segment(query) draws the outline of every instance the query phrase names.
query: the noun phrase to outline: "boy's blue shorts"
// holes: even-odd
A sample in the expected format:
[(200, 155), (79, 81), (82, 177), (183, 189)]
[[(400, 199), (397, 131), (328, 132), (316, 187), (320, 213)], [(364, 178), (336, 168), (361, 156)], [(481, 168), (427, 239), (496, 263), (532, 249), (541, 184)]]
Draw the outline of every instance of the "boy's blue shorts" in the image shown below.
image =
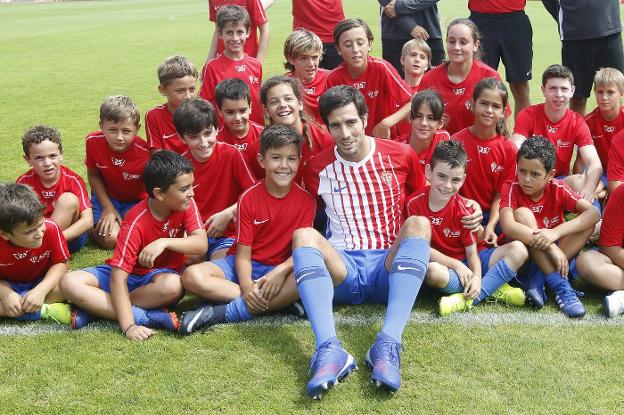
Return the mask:
[[(135, 201), (125, 202), (119, 201), (109, 196), (110, 199), (114, 207), (122, 218), (123, 219), (128, 211), (137, 204), (139, 200)], [(92, 206), (94, 222), (94, 226), (96, 225), (100, 218), (102, 214), (103, 210), (102, 206), (94, 193), (92, 193), (90, 198)]]
[[(129, 274), (127, 282), (128, 291), (131, 292), (138, 288), (146, 285), (150, 283), (156, 275), (163, 273), (171, 273), (179, 275), (175, 270), (164, 268), (157, 268), (145, 275), (141, 275)], [(112, 268), (110, 265), (98, 265), (98, 266), (86, 268), (82, 270), (95, 276), (98, 281), (99, 288), (106, 292), (110, 293), (110, 276)]]
[(334, 295), (333, 302), (336, 304), (361, 304), (365, 302), (376, 303), (384, 303), (388, 301), (389, 287), (389, 273), (385, 267), (385, 263), (389, 250), (381, 249), (383, 250), (337, 250), (342, 259), (347, 269), (347, 274), (344, 281), (334, 289)]
[(70, 253), (74, 253), (77, 252), (85, 246), (88, 240), (88, 232), (85, 232), (75, 239), (67, 242), (68, 249)]
[(208, 262), (212, 254), (217, 251), (224, 249), (228, 249), (234, 244), (235, 240), (234, 238), (222, 237), (212, 238), (214, 237), (208, 237), (208, 249), (204, 257)]
[[(239, 284), (235, 267), (235, 255), (229, 255), (224, 258), (211, 262), (221, 269), (225, 275), (226, 279), (237, 284)], [(276, 267), (252, 260), (252, 280), (254, 281), (262, 277)]]
[[(478, 253), (481, 264), (481, 275), (482, 277), (488, 272), (489, 268), (489, 263), (490, 259), (496, 248), (487, 248), (482, 250)], [(456, 276), (457, 278), (457, 274), (454, 269), (449, 268), (449, 277)], [(451, 294), (456, 291), (447, 290), (447, 287), (439, 290), (447, 294)], [(465, 258), (462, 262), (466, 265), (468, 265), (467, 261)]]
[(43, 279), (43, 277), (40, 277), (35, 280), (30, 282), (20, 283), (14, 282), (10, 282), (10, 286), (13, 291), (14, 291), (22, 297), (40, 283)]

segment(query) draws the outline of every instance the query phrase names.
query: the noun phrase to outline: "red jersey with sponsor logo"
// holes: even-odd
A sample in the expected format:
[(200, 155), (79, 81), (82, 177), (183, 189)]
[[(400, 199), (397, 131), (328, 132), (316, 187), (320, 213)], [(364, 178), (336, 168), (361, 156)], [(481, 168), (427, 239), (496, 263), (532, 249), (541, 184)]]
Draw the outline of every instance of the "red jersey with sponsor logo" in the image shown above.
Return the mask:
[[(250, 56), (256, 57), (258, 49), (258, 42), (257, 27), (267, 22), (267, 16), (260, 0), (209, 0), (209, 19), (216, 24), (216, 20), (218, 9), (224, 5), (237, 5), (245, 9), (248, 13), (250, 17), (250, 34), (244, 45), (244, 52)], [(218, 37), (217, 46), (217, 53), (221, 54), (224, 49), (224, 44), (222, 39)]]
[(556, 151), (556, 176), (566, 176), (570, 174), (570, 165), (575, 144), (580, 148), (584, 146), (593, 144), (588, 126), (582, 116), (575, 112), (567, 108), (563, 118), (555, 123), (549, 120), (544, 110), (544, 104), (536, 104), (523, 109), (518, 115), (515, 122), (514, 130), (514, 134), (518, 134), (528, 137), (535, 135), (542, 135), (554, 144)]
[[(435, 132), (430, 144), (426, 149), (419, 153), (412, 147), (410, 146), (413, 152), (417, 155), (418, 163), (420, 170), (424, 177), (426, 165), (430, 163), (434, 150), (436, 146), (439, 142), (446, 141), (450, 139), (450, 135), (447, 131), (443, 130), (439, 130)], [(411, 133), (407, 133), (409, 134), (397, 137), (394, 141), (401, 143), (408, 144), (409, 146), (410, 136)]]
[(488, 14), (500, 14), (511, 13), (524, 10), (526, 5), (526, 0), (468, 0), (468, 9), (473, 12)]
[[(251, 259), (268, 265), (278, 265), (287, 260), (291, 254), (292, 236), (295, 230), (305, 227), (312, 227), (316, 210), (316, 204), (313, 196), (294, 183), (286, 196), (282, 198), (277, 198), (268, 193), (264, 180), (260, 180), (242, 194), (238, 202), (237, 219), (237, 243), (251, 247)], [(230, 254), (235, 253), (235, 245), (230, 250)]]
[(167, 104), (163, 104), (148, 111), (145, 115), (145, 132), (149, 149), (168, 150), (181, 154), (188, 150), (188, 146), (184, 143), (178, 135), (173, 120), (173, 115), (168, 109)]
[(54, 210), (53, 203), (64, 193), (72, 193), (77, 196), (79, 203), (79, 211), (81, 212), (91, 207), (91, 205), (84, 180), (77, 174), (64, 166), (60, 166), (60, 176), (58, 181), (52, 186), (48, 188), (44, 187), (35, 171), (31, 169), (27, 172), (19, 177), (15, 182), (28, 185), (35, 191), (38, 196), (40, 201), (44, 204), (46, 208), (44, 213), (45, 217), (50, 217)]
[(260, 100), (260, 90), (262, 79), (262, 64), (258, 59), (245, 55), (241, 60), (235, 61), (223, 55), (219, 55), (205, 64), (201, 74), (202, 84), (199, 96), (211, 102), (216, 109), (215, 89), (217, 84), (225, 79), (234, 78), (240, 78), (249, 86), (251, 94), (251, 120), (259, 124), (264, 124), (264, 118), (263, 107)]
[(105, 262), (109, 265), (117, 267), (131, 274), (144, 275), (157, 268), (168, 268), (180, 272), (184, 269), (185, 255), (168, 249), (164, 250), (155, 260), (152, 268), (146, 268), (139, 264), (138, 256), (147, 245), (160, 238), (182, 238), (203, 227), (200, 215), (194, 200), (191, 198), (188, 209), (181, 211), (172, 211), (164, 221), (160, 221), (152, 215), (148, 205), (148, 197), (130, 209), (124, 218), (118, 235), (117, 242), (113, 256)]
[(466, 179), (460, 190), (460, 194), (465, 197), (477, 201), (484, 211), (489, 211), (495, 194), (500, 192), (504, 182), (514, 180), (516, 172), (516, 159), (517, 147), (509, 138), (499, 135), (484, 141), (470, 132), (469, 128), (465, 128), (451, 138), (462, 143), (467, 155)]
[(416, 154), (406, 145), (387, 140), (369, 137), (370, 143), (370, 152), (360, 162), (351, 162), (344, 159), (339, 155), (335, 147), (324, 151), (310, 160), (304, 172), (304, 182), (307, 190), (323, 199), (328, 220), (328, 241), (337, 249), (355, 250), (374, 249), (388, 249), (394, 241), (404, 220), (405, 195), (424, 187), (425, 183), (424, 175), (420, 171)]
[(610, 181), (624, 181), (624, 131), (620, 131), (612, 139), (607, 170), (607, 179)]
[(146, 142), (136, 135), (127, 151), (122, 153), (112, 152), (102, 131), (88, 133), (86, 140), (86, 156), (85, 163), (88, 169), (97, 170), (102, 178), (108, 195), (117, 200), (125, 202), (138, 201), (147, 196), (142, 178), (144, 168), (150, 156)]
[[(479, 61), (474, 61), (471, 69), (466, 79), (458, 83), (451, 82), (449, 79), (446, 64), (442, 64), (425, 73), (419, 86), (419, 90), (432, 89), (436, 90), (441, 96), (444, 102), (445, 108), (445, 113), (449, 119), (445, 128), (451, 135), (474, 124), (474, 114), (472, 110), (472, 101), (474, 88), (481, 79), (489, 77), (500, 79), (499, 73), (484, 63)], [(506, 112), (510, 114), (510, 107), (507, 105)]]
[(396, 111), (397, 105), (402, 106), (411, 98), (411, 89), (399, 75), (394, 67), (386, 61), (368, 56), (367, 70), (354, 80), (350, 75), (344, 62), (330, 72), (327, 77), (327, 89), (337, 85), (350, 85), (359, 90), (364, 96), (368, 109), (368, 120), (365, 134), (371, 135), (374, 128), (379, 122)]
[[(304, 109), (306, 113), (313, 117), (319, 124), (323, 124), (320, 114), (318, 104), (319, 106), (319, 98), (326, 90), (326, 79), (330, 71), (322, 68), (318, 68), (315, 78), (310, 83), (301, 85), (303, 86)], [(291, 72), (286, 72), (285, 76), (295, 77), (295, 75)]]
[[(190, 150), (183, 154), (192, 164), (194, 168), (194, 198), (204, 223), (211, 216), (227, 208), (236, 203), (241, 193), (255, 182), (255, 178), (245, 162), (241, 153), (232, 145), (217, 142), (210, 158), (204, 162), (197, 161), (192, 155)], [(232, 220), (225, 230), (223, 236), (230, 237), (235, 237), (235, 225)]]
[(517, 181), (509, 181), (505, 183), (502, 188), (500, 209), (507, 208), (516, 209), (522, 207), (529, 208), (533, 213), (537, 222), (538, 228), (545, 228), (552, 229), (564, 222), (564, 213), (570, 211), (575, 211), (577, 202), (581, 197), (564, 183), (556, 179), (552, 179), (546, 186), (543, 193), (537, 201), (534, 201), (522, 191), (521, 187)]
[(609, 163), (609, 153), (613, 138), (616, 134), (624, 129), (624, 107), (620, 106), (620, 107), (617, 117), (611, 121), (604, 119), (598, 108), (595, 109), (584, 118), (588, 126), (595, 146), (601, 161), (604, 170), (606, 170)]
[(233, 145), (236, 149), (240, 151), (244, 158), (250, 168), (255, 165), (257, 165), (257, 150), (259, 147), (254, 145), (259, 139), (264, 127), (250, 120), (248, 133), (243, 137), (238, 137), (228, 130), (227, 126), (222, 126), (218, 129), (217, 136), (218, 141)]
[(43, 236), (41, 246), (37, 248), (27, 248), (15, 246), (10, 242), (0, 238), (0, 280), (6, 280), (15, 283), (29, 283), (35, 281), (39, 278), (44, 277), (50, 268), (57, 263), (64, 263), (68, 261), (70, 257), (66, 242), (61, 230), (57, 224), (51, 220), (45, 218), (45, 232)]
[(462, 217), (470, 214), (474, 211), (466, 206), (466, 200), (457, 194), (452, 195), (446, 206), (438, 211), (431, 210), (429, 203), (429, 198), (430, 186), (429, 186), (411, 196), (407, 202), (407, 216), (413, 216), (414, 215), (427, 217), (431, 224), (431, 246), (447, 256), (460, 260), (464, 260), (466, 256), (465, 248), (478, 242), (474, 234), (463, 226), (461, 222)]
[(602, 223), (598, 245), (605, 247), (613, 246), (624, 247), (624, 222), (620, 216), (624, 210), (624, 186), (618, 186), (609, 196), (609, 200), (603, 213), (602, 219)]
[(293, 30), (303, 28), (317, 34), (323, 43), (334, 43), (333, 31), (336, 24), (345, 19), (342, 3), (342, 0), (292, 0)]

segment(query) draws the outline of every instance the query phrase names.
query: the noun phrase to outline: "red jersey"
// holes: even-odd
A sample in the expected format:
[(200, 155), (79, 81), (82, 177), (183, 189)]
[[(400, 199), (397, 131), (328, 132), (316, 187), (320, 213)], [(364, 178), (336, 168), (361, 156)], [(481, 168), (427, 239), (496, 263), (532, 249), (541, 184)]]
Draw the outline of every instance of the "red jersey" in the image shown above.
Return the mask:
[(478, 242), (474, 234), (463, 226), (461, 222), (461, 218), (474, 212), (466, 206), (466, 200), (457, 194), (452, 195), (448, 203), (440, 211), (434, 211), (429, 208), (429, 196), (430, 186), (427, 187), (411, 196), (407, 202), (407, 216), (413, 216), (414, 215), (427, 217), (431, 224), (431, 246), (447, 256), (460, 260), (464, 260), (466, 256), (465, 248)]
[(415, 153), (406, 145), (382, 139), (370, 138), (370, 152), (359, 162), (351, 162), (343, 159), (335, 148), (329, 149), (310, 159), (304, 173), (304, 182), (307, 190), (323, 199), (328, 220), (328, 240), (335, 248), (349, 250), (378, 249), (388, 249), (394, 241), (404, 220), (405, 195), (424, 187), (426, 181), (420, 171)]
[(41, 246), (37, 248), (27, 248), (15, 246), (10, 242), (0, 238), (0, 279), (9, 281), (15, 283), (28, 283), (33, 282), (40, 278), (44, 277), (50, 268), (57, 263), (64, 263), (68, 261), (70, 256), (65, 239), (59, 226), (51, 220), (45, 218), (45, 232), (43, 236)]
[(516, 159), (517, 147), (509, 138), (499, 135), (487, 140), (482, 140), (470, 132), (469, 128), (465, 128), (451, 138), (462, 143), (467, 155), (466, 179), (460, 190), (460, 194), (465, 197), (477, 201), (484, 211), (489, 211), (495, 194), (500, 192), (504, 182), (514, 180), (516, 173)]
[(337, 23), (345, 19), (342, 0), (292, 0), (293, 30), (303, 28), (317, 34), (323, 43), (334, 43), (333, 30)]
[(517, 181), (510, 181), (503, 184), (501, 195), (501, 201), (500, 208), (511, 208), (515, 210), (520, 207), (527, 207), (532, 211), (536, 219), (538, 227), (552, 229), (564, 222), (564, 213), (568, 211), (575, 211), (577, 202), (581, 197), (564, 183), (556, 179), (552, 179), (546, 186), (542, 195), (537, 201), (534, 201), (522, 191), (521, 187)]
[(474, 12), (488, 14), (500, 14), (511, 13), (520, 11), (524, 11), (526, 4), (526, 0), (468, 0), (468, 7), (471, 12)]
[[(251, 247), (251, 259), (267, 265), (278, 265), (287, 260), (291, 254), (292, 236), (295, 230), (305, 227), (312, 227), (316, 210), (316, 204), (313, 196), (294, 183), (286, 196), (282, 198), (276, 198), (268, 193), (263, 178), (242, 194), (238, 202), (237, 217), (237, 233), (236, 242)], [(235, 254), (235, 244), (230, 250), (229, 254)]]
[(212, 103), (215, 108), (217, 108), (215, 94), (214, 96), (216, 85), (220, 82), (226, 79), (233, 78), (240, 78), (249, 86), (251, 95), (251, 114), (250, 119), (255, 122), (262, 125), (264, 124), (264, 118), (263, 107), (260, 100), (260, 90), (262, 79), (262, 65), (260, 61), (253, 57), (246, 55), (240, 60), (235, 61), (223, 55), (219, 55), (205, 64), (203, 68), (201, 77), (202, 83), (199, 95), (203, 98)]
[(188, 146), (184, 143), (178, 135), (173, 120), (173, 115), (168, 109), (167, 104), (163, 104), (148, 111), (145, 115), (145, 132), (149, 149), (168, 150), (181, 154), (188, 150)]
[(607, 172), (607, 179), (610, 181), (624, 181), (624, 131), (619, 131), (613, 138), (611, 142), (611, 147), (609, 153), (609, 158)]
[(46, 208), (44, 213), (45, 217), (50, 217), (54, 210), (54, 202), (64, 193), (72, 193), (77, 196), (79, 203), (79, 211), (81, 212), (91, 207), (91, 205), (84, 180), (77, 174), (64, 166), (60, 166), (60, 178), (54, 185), (48, 188), (44, 187), (35, 171), (31, 169), (19, 177), (15, 182), (31, 186), (38, 196), (40, 201), (44, 204)]
[(217, 136), (217, 140), (232, 145), (240, 151), (244, 158), (247, 164), (250, 168), (255, 164), (257, 164), (257, 150), (259, 147), (254, 145), (259, 139), (264, 128), (263, 126), (252, 121), (249, 121), (249, 129), (247, 135), (240, 138), (230, 132), (225, 125), (218, 129)]
[[(416, 155), (418, 160), (418, 164), (422, 173), (424, 178), (426, 164), (430, 164), (430, 162), (435, 148), (439, 142), (446, 141), (450, 139), (450, 135), (447, 131), (443, 130), (439, 130), (435, 132), (430, 144), (428, 148), (423, 151), (419, 153), (412, 147), (410, 146), (412, 150)], [(397, 137), (394, 141), (401, 143), (407, 144), (409, 145), (411, 132), (407, 134)]]
[(396, 105), (401, 106), (411, 99), (411, 89), (399, 75), (394, 67), (386, 61), (368, 56), (366, 71), (354, 80), (350, 75), (344, 62), (331, 71), (327, 77), (327, 89), (337, 85), (349, 85), (359, 90), (363, 95), (368, 108), (368, 120), (365, 134), (371, 135), (374, 128), (379, 122), (396, 111)]
[[(448, 76), (446, 64), (442, 64), (425, 73), (419, 86), (419, 90), (432, 89), (437, 91), (441, 96), (444, 102), (445, 108), (445, 113), (449, 119), (445, 128), (451, 135), (474, 124), (474, 114), (472, 110), (472, 103), (474, 88), (481, 79), (489, 77), (500, 79), (498, 72), (482, 62), (478, 61), (474, 61), (471, 69), (468, 75), (464, 81), (457, 83), (451, 82)], [(509, 105), (505, 111), (510, 113)]]
[(602, 217), (602, 225), (598, 242), (598, 246), (606, 247), (613, 246), (624, 247), (624, 221), (621, 220), (621, 215), (624, 210), (624, 186), (618, 186), (610, 195)]
[(152, 214), (148, 205), (148, 197), (130, 209), (124, 218), (118, 235), (117, 242), (113, 256), (105, 262), (109, 265), (120, 268), (128, 273), (136, 275), (145, 275), (156, 268), (168, 268), (180, 272), (184, 269), (185, 255), (168, 249), (164, 250), (155, 260), (152, 268), (145, 268), (138, 263), (138, 256), (147, 245), (160, 238), (182, 238), (203, 227), (200, 215), (194, 200), (191, 199), (189, 207), (184, 211), (171, 211), (170, 215), (163, 221), (156, 219)]
[[(302, 85), (303, 87), (304, 109), (306, 113), (313, 117), (319, 124), (323, 124), (320, 114), (318, 104), (319, 106), (319, 98), (326, 90), (326, 79), (330, 71), (322, 68), (318, 68), (315, 78), (310, 83)], [(288, 72), (284, 75), (295, 78), (295, 76), (292, 72)]]
[(601, 161), (604, 170), (606, 170), (609, 163), (609, 153), (613, 137), (620, 131), (624, 130), (624, 107), (620, 106), (619, 112), (617, 116), (614, 120), (610, 121), (605, 120), (601, 114), (598, 108), (595, 109), (584, 118), (588, 126), (595, 146)]
[[(216, 23), (217, 12), (219, 8), (224, 5), (237, 5), (245, 9), (248, 13), (250, 17), (250, 21), (249, 36), (244, 45), (244, 52), (250, 56), (256, 57), (258, 49), (258, 43), (257, 28), (267, 22), (267, 16), (260, 0), (208, 0), (209, 4), (209, 20)], [(219, 37), (217, 43), (217, 53), (220, 54), (224, 51), (224, 44), (222, 38)]]
[(518, 134), (528, 137), (535, 135), (540, 135), (545, 137), (555, 145), (556, 153), (556, 176), (566, 176), (570, 174), (570, 165), (575, 144), (579, 149), (584, 146), (593, 144), (589, 129), (582, 116), (575, 112), (567, 108), (563, 118), (555, 123), (549, 120), (544, 110), (544, 104), (536, 104), (523, 109), (518, 115), (515, 122), (514, 130), (514, 134)]
[[(193, 165), (195, 181), (194, 186), (194, 198), (204, 223), (211, 216), (227, 208), (236, 203), (241, 193), (255, 182), (254, 177), (244, 160), (242, 155), (235, 147), (225, 143), (217, 142), (209, 160), (205, 162), (199, 162), (192, 155), (190, 150), (183, 154)], [(224, 232), (223, 237), (235, 237), (235, 224), (230, 222)]]
[(86, 140), (86, 156), (85, 163), (88, 169), (97, 170), (102, 178), (108, 195), (116, 200), (124, 202), (138, 201), (148, 196), (142, 179), (144, 168), (150, 156), (147, 144), (140, 137), (135, 136), (129, 148), (123, 154), (111, 151), (106, 141), (103, 131), (88, 133)]

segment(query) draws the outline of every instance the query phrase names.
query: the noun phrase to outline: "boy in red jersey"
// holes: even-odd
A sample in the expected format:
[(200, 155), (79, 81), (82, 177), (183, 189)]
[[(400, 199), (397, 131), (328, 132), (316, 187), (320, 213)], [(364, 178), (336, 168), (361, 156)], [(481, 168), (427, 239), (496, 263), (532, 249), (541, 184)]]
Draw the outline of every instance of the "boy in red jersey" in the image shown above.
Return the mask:
[(304, 109), (310, 115), (321, 125), (322, 122), (318, 108), (318, 99), (326, 91), (326, 81), (329, 70), (319, 68), (319, 64), (323, 56), (323, 45), (319, 37), (312, 32), (303, 29), (299, 29), (292, 32), (287, 38), (284, 44), (284, 56), (286, 60), (284, 67), (289, 71), (284, 75), (295, 77), (300, 80), (304, 94)]
[(136, 135), (140, 127), (140, 115), (138, 109), (128, 96), (112, 96), (105, 99), (100, 108), (100, 131), (89, 133), (86, 138), (86, 155), (87, 177), (92, 190), (91, 201), (95, 226), (91, 231), (91, 237), (97, 245), (106, 249), (114, 249), (122, 220), (127, 211), (146, 196), (142, 178), (143, 169), (149, 158), (149, 151), (146, 142)]
[(148, 146), (151, 153), (163, 149), (170, 150), (181, 154), (188, 149), (177, 134), (173, 122), (173, 114), (179, 105), (185, 100), (195, 97), (196, 83), (198, 75), (197, 69), (186, 57), (175, 55), (166, 58), (159, 66), (157, 71), (159, 80), (158, 92), (167, 98), (167, 102), (148, 111), (145, 115), (145, 129)]
[(93, 214), (86, 187), (83, 179), (68, 168), (61, 165), (63, 158), (63, 147), (59, 131), (51, 127), (39, 125), (27, 130), (22, 139), (22, 145), (24, 152), (24, 158), (31, 167), (28, 172), (18, 177), (17, 182), (28, 185), (33, 188), (41, 201), (46, 207), (44, 214), (45, 218), (51, 218), (62, 230), (70, 252), (77, 252), (86, 244), (88, 237), (88, 232), (93, 226)]
[(522, 243), (517, 241), (494, 248), (486, 248), (485, 244), (479, 242), (483, 235), (483, 227), (478, 234), (463, 227), (461, 218), (472, 211), (466, 205), (466, 200), (458, 194), (466, 177), (467, 155), (461, 143), (454, 140), (438, 143), (435, 149), (430, 163), (426, 168), (427, 180), (431, 185), (413, 194), (407, 202), (407, 214), (428, 217), (432, 228), (431, 244), (432, 248), (431, 259), (426, 275), (426, 283), (448, 295), (440, 299), (439, 310), (441, 316), (446, 316), (454, 312), (467, 310), (489, 297), (514, 305), (524, 306), (525, 296), (520, 288), (513, 288), (507, 283), (516, 277), (518, 270), (528, 258), (528, 251)]
[(63, 324), (69, 324), (71, 315), (69, 305), (60, 303), (65, 299), (59, 288), (58, 282), (67, 269), (69, 254), (65, 240), (58, 225), (52, 221), (44, 218), (43, 214), (45, 207), (30, 187), (19, 184), (0, 184), (0, 317), (8, 317), (20, 320), (31, 320), (48, 319)]
[(217, 132), (217, 141), (233, 145), (242, 153), (249, 167), (257, 163), (257, 152), (253, 151), (254, 145), (259, 139), (262, 131), (264, 127), (250, 120), (251, 106), (251, 98), (249, 86), (240, 78), (229, 78), (218, 83), (215, 89), (215, 98), (217, 105), (217, 109), (222, 123)]
[[(245, 162), (241, 153), (233, 146), (229, 144), (217, 142), (217, 115), (211, 104), (204, 100), (198, 98), (183, 102), (174, 115), (174, 123), (179, 134), (190, 149), (182, 155), (190, 161), (193, 166), (196, 179), (194, 187), (195, 200), (207, 232), (208, 240), (208, 250), (205, 256), (207, 260), (216, 260), (224, 257), (234, 242), (235, 230), (234, 220), (238, 199), (241, 193), (255, 182), (255, 178)], [(192, 262), (198, 262), (204, 258), (195, 258)]]
[(228, 5), (220, 7), (217, 16), (217, 29), (219, 36), (224, 42), (224, 52), (206, 63), (202, 70), (202, 84), (199, 95), (216, 106), (214, 93), (216, 85), (221, 81), (228, 78), (239, 78), (249, 85), (251, 93), (251, 119), (264, 126), (264, 117), (259, 98), (259, 92), (262, 80), (262, 64), (260, 60), (250, 56), (244, 52), (244, 46), (249, 36), (250, 25), (249, 14), (241, 7), (233, 5)]
[(274, 125), (266, 128), (261, 135), (259, 161), (265, 171), (265, 177), (242, 194), (238, 202), (236, 249), (232, 248), (228, 257), (214, 262), (207, 262), (189, 267), (183, 275), (183, 285), (189, 291), (207, 300), (228, 303), (220, 306), (205, 305), (184, 314), (180, 328), (180, 333), (189, 334), (217, 323), (244, 321), (251, 319), (255, 315), (282, 308), (293, 303), (298, 298), (294, 278), (287, 278), (292, 272), (291, 242), (293, 232), (300, 228), (312, 226), (316, 209), (315, 198), (294, 182), (301, 156), (302, 137), (288, 126)]
[[(213, 22), (217, 23), (218, 13), (221, 7), (227, 5), (237, 5), (246, 10), (250, 17), (249, 34), (249, 38), (244, 46), (244, 52), (250, 56), (255, 57), (263, 63), (268, 51), (269, 41), (269, 26), (267, 16), (261, 0), (208, 0), (209, 6), (209, 19)], [(224, 41), (219, 35), (217, 26), (215, 28), (211, 42), (211, 46), (208, 54), (207, 61), (211, 60), (224, 51)]]
[[(546, 300), (544, 284), (553, 291), (559, 308), (569, 317), (582, 318), (585, 313), (585, 308), (578, 299), (568, 280), (570, 260), (577, 255), (588, 239), (599, 218), (598, 211), (562, 182), (554, 178), (556, 172), (555, 165), (555, 147), (549, 140), (537, 135), (524, 141), (517, 153), (517, 180), (504, 183), (501, 193), (500, 214), (500, 223), (503, 231), (509, 238), (523, 242), (527, 247), (536, 266), (529, 274), (528, 280), (525, 285), (527, 298), (534, 307), (541, 308)], [(578, 212), (578, 216), (566, 222), (563, 215), (568, 211)]]
[(145, 340), (156, 333), (151, 328), (163, 328), (175, 332), (179, 325), (176, 315), (163, 308), (178, 302), (184, 293), (179, 274), (184, 267), (185, 255), (202, 255), (207, 249), (207, 240), (201, 217), (193, 198), (193, 168), (187, 159), (173, 152), (164, 150), (152, 155), (144, 170), (143, 177), (148, 197), (132, 208), (124, 218), (113, 257), (107, 260), (106, 264), (68, 273), (61, 279), (61, 288), (66, 297), (75, 305), (72, 315), (71, 327), (77, 330), (85, 326), (96, 316), (118, 321), (123, 335), (131, 340)]

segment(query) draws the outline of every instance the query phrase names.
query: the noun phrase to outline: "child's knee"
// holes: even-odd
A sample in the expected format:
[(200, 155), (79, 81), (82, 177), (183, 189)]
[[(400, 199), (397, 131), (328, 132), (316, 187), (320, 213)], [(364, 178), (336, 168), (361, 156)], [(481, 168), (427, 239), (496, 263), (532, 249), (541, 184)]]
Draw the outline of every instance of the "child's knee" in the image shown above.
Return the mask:
[(431, 262), (428, 267), (426, 275), (426, 281), (427, 285), (433, 288), (440, 289), (447, 287), (449, 280), (449, 272), (448, 268), (435, 262)]
[(404, 237), (420, 237), (424, 238), (428, 240), (431, 238), (431, 226), (429, 221), (426, 217), (420, 216), (409, 216), (404, 223), (401, 228), (402, 233), (404, 233)]
[(170, 273), (159, 274), (156, 283), (158, 287), (159, 296), (162, 300), (164, 305), (176, 303), (181, 299), (184, 294), (184, 289), (182, 283), (181, 278), (178, 274)]
[(537, 223), (534, 215), (532, 211), (528, 208), (524, 207), (520, 207), (513, 211), (514, 219), (519, 223), (523, 224), (532, 228), (537, 228)]
[(527, 247), (521, 242), (517, 240), (510, 242), (507, 254), (505, 255), (505, 259), (509, 266), (513, 268), (513, 269), (517, 269), (521, 267), (523, 263), (527, 261), (529, 257), (529, 253)]
[(74, 193), (66, 192), (59, 196), (55, 203), (55, 209), (61, 209), (67, 212), (71, 211), (72, 212), (78, 212), (80, 205), (78, 198)]

